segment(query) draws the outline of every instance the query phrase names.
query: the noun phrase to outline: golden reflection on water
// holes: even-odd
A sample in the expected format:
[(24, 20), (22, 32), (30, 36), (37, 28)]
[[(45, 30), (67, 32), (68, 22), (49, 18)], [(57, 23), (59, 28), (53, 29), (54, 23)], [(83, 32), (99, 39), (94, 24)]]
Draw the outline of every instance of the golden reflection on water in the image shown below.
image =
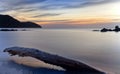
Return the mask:
[(44, 62), (31, 57), (24, 57), (12, 56), (10, 59), (16, 63), (28, 66), (32, 67), (41, 68), (45, 68), (59, 70), (66, 70), (61, 67), (49, 64), (45, 63)]

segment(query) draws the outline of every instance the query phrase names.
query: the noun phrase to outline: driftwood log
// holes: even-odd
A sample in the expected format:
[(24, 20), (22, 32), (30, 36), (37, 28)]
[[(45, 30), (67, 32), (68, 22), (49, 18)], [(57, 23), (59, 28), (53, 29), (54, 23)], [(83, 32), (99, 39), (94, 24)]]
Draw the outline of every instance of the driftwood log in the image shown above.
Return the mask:
[(81, 62), (70, 59), (56, 55), (44, 52), (37, 49), (31, 48), (17, 47), (9, 47), (11, 48), (7, 48), (3, 51), (6, 52), (7, 52), (11, 54), (11, 56), (16, 55), (18, 55), (22, 57), (27, 56), (32, 57), (45, 62), (46, 63), (47, 63), (63, 67), (65, 69), (68, 71), (77, 71), (89, 73), (92, 74), (90, 73), (95, 74), (93, 73), (98, 74), (105, 74), (105, 73), (98, 70), (85, 64)]

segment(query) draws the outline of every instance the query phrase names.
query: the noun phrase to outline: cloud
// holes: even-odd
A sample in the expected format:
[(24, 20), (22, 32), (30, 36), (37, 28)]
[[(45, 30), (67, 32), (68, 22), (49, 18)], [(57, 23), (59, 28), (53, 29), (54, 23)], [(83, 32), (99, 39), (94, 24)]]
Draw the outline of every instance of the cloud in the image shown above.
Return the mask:
[(26, 5), (31, 4), (38, 3), (46, 1), (47, 0), (13, 0), (15, 1), (7, 0), (1, 0), (1, 2), (6, 3), (6, 4), (15, 6), (16, 4), (16, 6), (23, 5), (28, 4)]
[(63, 9), (74, 8), (78, 8), (87, 7), (95, 5), (103, 4), (107, 3), (120, 1), (120, 0), (47, 0), (44, 5), (39, 7), (41, 9), (46, 10), (59, 9)]
[[(36, 3), (40, 3), (45, 1), (47, 0), (13, 0), (15, 1), (9, 0), (0, 0), (0, 10), (4, 12), (7, 11), (13, 11), (14, 10), (15, 11), (20, 10), (24, 10), (22, 9), (27, 10), (28, 8), (31, 9), (30, 7), (35, 5)], [(1, 9), (2, 8), (4, 9)]]
[(31, 21), (38, 22), (67, 22), (71, 20), (69, 19), (65, 20), (33, 20)]
[(34, 17), (45, 17), (54, 16), (58, 16), (62, 14), (56, 13), (44, 13), (46, 14), (42, 14), (33, 16)]
[[(55, 10), (54, 11), (58, 9), (58, 10), (62, 10), (74, 8), (80, 8), (87, 7), (95, 5), (103, 4), (107, 3), (120, 1), (120, 0), (13, 0), (15, 1), (9, 0), (0, 0), (0, 11), (1, 13), (5, 13), (9, 12), (8, 14), (16, 15), (20, 16), (17, 14), (22, 14), (20, 13), (24, 14), (28, 13), (29, 16), (32, 17), (30, 16), (37, 17), (46, 17), (50, 16), (48, 17), (52, 16), (50, 17), (54, 16), (57, 16), (62, 15), (60, 13), (56, 12), (51, 12), (51, 10)], [(31, 16), (32, 12), (37, 12), (32, 14), (34, 15), (32, 15)]]
[(28, 12), (42, 10), (46, 10), (46, 11), (58, 9), (67, 9), (76, 8), (89, 7), (89, 6), (101, 4), (113, 2), (120, 1), (120, 0), (13, 0), (15, 1), (7, 0), (0, 0), (0, 12), (14, 11), (23, 12), (21, 11), (26, 12)]

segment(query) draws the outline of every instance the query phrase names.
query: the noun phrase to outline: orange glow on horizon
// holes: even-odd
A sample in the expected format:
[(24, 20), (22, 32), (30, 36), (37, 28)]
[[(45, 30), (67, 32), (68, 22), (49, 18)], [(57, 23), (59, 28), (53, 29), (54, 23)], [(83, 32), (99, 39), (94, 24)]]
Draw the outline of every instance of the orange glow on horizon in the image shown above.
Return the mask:
[(86, 19), (73, 20), (63, 21), (58, 21), (50, 20), (52, 21), (48, 20), (47, 22), (47, 20), (44, 22), (36, 22), (36, 23), (44, 25), (55, 24), (59, 24), (57, 23), (61, 24), (65, 24), (78, 25), (91, 24), (95, 24), (104, 23), (115, 22), (119, 22), (120, 20), (116, 19), (104, 18), (88, 18)]

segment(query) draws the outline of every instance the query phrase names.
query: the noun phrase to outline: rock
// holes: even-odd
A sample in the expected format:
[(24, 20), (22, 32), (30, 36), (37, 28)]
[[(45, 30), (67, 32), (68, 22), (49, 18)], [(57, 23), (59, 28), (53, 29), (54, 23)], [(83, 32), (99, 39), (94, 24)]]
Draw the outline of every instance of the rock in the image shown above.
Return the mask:
[(119, 32), (120, 30), (119, 26), (115, 26), (115, 29), (110, 29), (104, 28), (99, 31), (104, 32), (112, 31)]
[(11, 48), (7, 48), (3, 51), (6, 52), (10, 53), (13, 57), (13, 55), (18, 55), (22, 57), (23, 57), (27, 56), (32, 57), (45, 62), (46, 63), (47, 63), (63, 67), (65, 69), (68, 71), (78, 71), (84, 74), (105, 74), (105, 73), (98, 70), (88, 65), (78, 61), (70, 59), (60, 56), (57, 55), (44, 52), (37, 49), (31, 48), (17, 47), (9, 47)]
[(105, 28), (104, 28), (100, 30), (102, 31), (100, 32), (107, 32), (109, 30)]

